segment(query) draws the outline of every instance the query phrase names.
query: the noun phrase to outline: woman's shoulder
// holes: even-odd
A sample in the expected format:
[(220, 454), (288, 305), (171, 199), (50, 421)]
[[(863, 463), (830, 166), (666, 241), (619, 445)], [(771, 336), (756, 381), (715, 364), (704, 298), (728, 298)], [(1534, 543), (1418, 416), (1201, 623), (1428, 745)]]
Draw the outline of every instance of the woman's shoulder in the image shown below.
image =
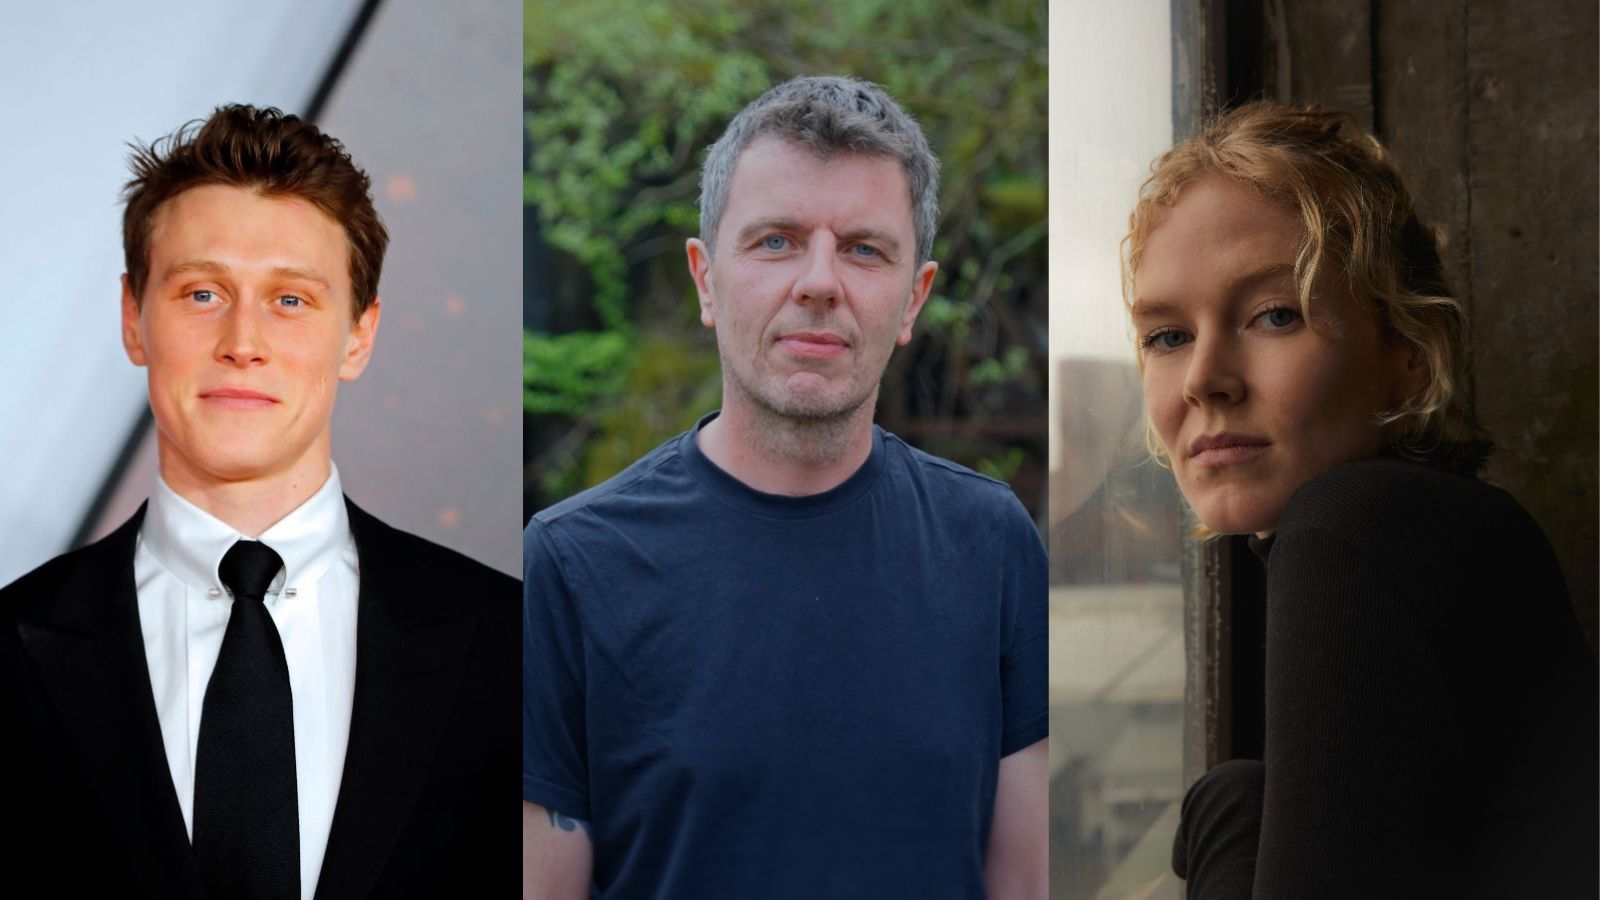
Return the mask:
[(1382, 457), (1338, 466), (1309, 480), (1291, 496), (1280, 522), (1280, 531), (1292, 528), (1315, 528), (1339, 533), (1374, 534), (1407, 531), (1426, 525), (1451, 531), (1521, 523), (1532, 525), (1532, 519), (1510, 494), (1480, 480), (1416, 462), (1390, 457)]
[(1525, 573), (1548, 570), (1552, 586), (1561, 584), (1558, 566), (1547, 538), (1535, 521), (1508, 492), (1477, 479), (1418, 463), (1387, 457), (1341, 465), (1308, 481), (1293, 494), (1280, 519), (1277, 544), (1313, 548), (1333, 537), (1371, 562), (1439, 578), (1447, 568), (1454, 576), (1471, 580), (1474, 572), (1489, 572), (1512, 564)]

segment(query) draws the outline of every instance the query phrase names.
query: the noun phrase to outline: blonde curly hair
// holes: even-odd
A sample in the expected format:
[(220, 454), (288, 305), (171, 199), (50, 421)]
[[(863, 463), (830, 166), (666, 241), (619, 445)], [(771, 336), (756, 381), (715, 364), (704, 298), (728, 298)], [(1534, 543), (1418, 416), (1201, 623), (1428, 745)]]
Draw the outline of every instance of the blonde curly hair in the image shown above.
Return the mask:
[(1392, 453), (1474, 475), (1480, 470), (1492, 446), (1476, 419), (1464, 389), (1468, 376), (1466, 354), (1468, 324), (1464, 308), (1448, 286), (1441, 259), (1442, 237), (1420, 220), (1393, 157), (1345, 111), (1319, 106), (1298, 107), (1274, 101), (1259, 101), (1230, 110), (1204, 125), (1199, 134), (1167, 151), (1152, 164), (1152, 173), (1142, 186), (1122, 244), (1123, 299), (1131, 311), (1133, 285), (1149, 235), (1185, 187), (1215, 172), (1234, 178), (1297, 214), (1303, 229), (1293, 271), (1298, 298), (1308, 323), (1313, 286), (1324, 275), (1342, 278), (1352, 297), (1365, 300), (1386, 338), (1408, 343), (1427, 372), (1424, 387), (1398, 408), (1380, 413), (1378, 424), (1385, 426)]

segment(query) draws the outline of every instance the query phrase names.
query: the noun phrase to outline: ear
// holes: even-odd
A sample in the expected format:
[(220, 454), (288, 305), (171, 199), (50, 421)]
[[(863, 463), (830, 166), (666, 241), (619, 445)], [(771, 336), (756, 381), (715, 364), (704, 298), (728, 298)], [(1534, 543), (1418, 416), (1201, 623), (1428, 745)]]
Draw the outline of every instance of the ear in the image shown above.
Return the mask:
[(1429, 373), (1422, 349), (1412, 342), (1401, 339), (1391, 347), (1391, 371), (1396, 394), (1394, 408), (1398, 408), (1422, 392), (1427, 386)]
[(710, 269), (710, 251), (702, 241), (697, 238), (688, 238), (685, 247), (689, 270), (696, 286), (701, 313), (700, 318), (703, 325), (708, 328), (715, 328), (715, 314), (713, 292)]
[(938, 270), (938, 263), (930, 260), (922, 265), (914, 275), (910, 299), (901, 319), (901, 327), (896, 339), (896, 344), (902, 346), (910, 342), (914, 323), (931, 293), (931, 288)]
[(132, 290), (128, 276), (125, 272), (121, 277), (121, 337), (127, 356), (135, 366), (146, 366), (148, 359), (143, 337), (139, 303)]
[(381, 317), (381, 297), (374, 297), (373, 301), (359, 316), (348, 337), (344, 356), (340, 363), (338, 377), (344, 381), (354, 381), (363, 373), (370, 360), (376, 335)]

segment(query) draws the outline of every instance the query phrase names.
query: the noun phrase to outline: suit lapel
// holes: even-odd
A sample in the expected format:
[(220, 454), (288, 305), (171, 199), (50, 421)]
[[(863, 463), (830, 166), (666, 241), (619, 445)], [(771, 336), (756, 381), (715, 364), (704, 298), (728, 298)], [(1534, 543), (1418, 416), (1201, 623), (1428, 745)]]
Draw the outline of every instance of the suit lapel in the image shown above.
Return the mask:
[(200, 898), (202, 890), (164, 751), (139, 621), (133, 564), (136, 540), (144, 513), (143, 506), (125, 525), (87, 549), (43, 618), (18, 623), (21, 642), (36, 669), (47, 700), (54, 709), (65, 740), (141, 884), (151, 896)]
[(452, 612), (447, 587), (405, 558), (396, 532), (347, 501), (350, 524), (357, 548), (360, 575), (358, 605), (356, 675), (351, 727), (341, 785), (316, 897), (367, 896), (403, 831), (446, 728), (472, 636), (473, 621)]

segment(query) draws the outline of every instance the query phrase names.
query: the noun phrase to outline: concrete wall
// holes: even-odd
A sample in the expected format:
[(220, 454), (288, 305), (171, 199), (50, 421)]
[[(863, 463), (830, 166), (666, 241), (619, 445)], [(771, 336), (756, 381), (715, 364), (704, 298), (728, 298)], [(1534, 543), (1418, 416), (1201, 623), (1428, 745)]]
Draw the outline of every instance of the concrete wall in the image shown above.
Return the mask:
[(1511, 492), (1539, 522), (1555, 547), (1591, 647), (1597, 644), (1600, 526), (1597, 507), (1597, 439), (1600, 273), (1597, 269), (1600, 84), (1596, 3), (1583, 0), (1262, 0), (1262, 74), (1266, 95), (1294, 101), (1320, 101), (1350, 109), (1397, 154), (1423, 215), (1448, 235), (1447, 262), (1474, 324), (1475, 406), (1497, 444), (1486, 478)]

